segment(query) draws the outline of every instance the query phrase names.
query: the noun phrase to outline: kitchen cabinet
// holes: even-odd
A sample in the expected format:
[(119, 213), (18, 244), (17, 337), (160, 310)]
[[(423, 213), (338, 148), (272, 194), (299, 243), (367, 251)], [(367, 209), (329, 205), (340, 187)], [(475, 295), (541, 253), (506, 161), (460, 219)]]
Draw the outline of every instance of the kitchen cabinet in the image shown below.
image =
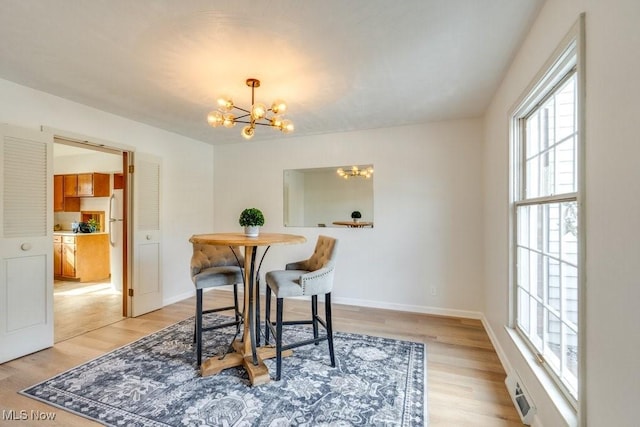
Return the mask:
[(83, 173), (81, 174), (69, 174), (63, 175), (64, 197), (109, 197), (110, 193), (110, 174), (94, 173)]
[(67, 174), (54, 176), (54, 212), (80, 212), (80, 197), (108, 197), (110, 194), (110, 175), (99, 173), (84, 173), (82, 174)]
[(113, 188), (114, 190), (119, 189), (124, 189), (124, 174), (120, 173), (114, 173), (113, 176)]
[(54, 266), (53, 270), (54, 272), (54, 276), (59, 277), (57, 276), (62, 276), (62, 236), (54, 235)]
[(77, 197), (78, 185), (78, 178), (77, 174), (68, 174), (63, 176), (63, 193), (65, 197)]
[(76, 242), (74, 237), (63, 236), (62, 241), (62, 271), (61, 276), (69, 278), (76, 278)]
[(103, 280), (109, 278), (110, 274), (110, 252), (109, 247), (108, 234), (102, 233), (73, 234), (73, 233), (64, 232), (59, 234), (54, 234), (54, 275), (57, 279), (68, 280), (75, 280), (83, 282)]
[[(72, 212), (76, 212), (80, 211), (80, 199), (76, 197), (66, 197), (64, 192), (66, 177), (66, 175), (54, 175), (54, 212), (59, 212), (63, 211)], [(71, 184), (69, 185), (75, 186), (75, 184)]]
[(56, 212), (60, 211), (64, 211), (64, 195), (63, 191), (64, 180), (63, 176), (59, 175), (54, 175), (54, 211)]
[(77, 174), (77, 197), (109, 197), (110, 193), (110, 174), (93, 173)]

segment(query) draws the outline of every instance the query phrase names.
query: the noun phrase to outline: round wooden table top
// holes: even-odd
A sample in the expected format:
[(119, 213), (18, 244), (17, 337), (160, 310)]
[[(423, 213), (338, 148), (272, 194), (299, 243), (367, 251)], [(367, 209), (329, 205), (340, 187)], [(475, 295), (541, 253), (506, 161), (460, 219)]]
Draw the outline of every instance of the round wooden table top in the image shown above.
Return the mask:
[(194, 235), (188, 240), (192, 243), (215, 245), (252, 246), (265, 246), (277, 244), (295, 244), (307, 242), (305, 236), (279, 233), (268, 233), (260, 232), (259, 236), (253, 237), (246, 236), (244, 233), (218, 233)]

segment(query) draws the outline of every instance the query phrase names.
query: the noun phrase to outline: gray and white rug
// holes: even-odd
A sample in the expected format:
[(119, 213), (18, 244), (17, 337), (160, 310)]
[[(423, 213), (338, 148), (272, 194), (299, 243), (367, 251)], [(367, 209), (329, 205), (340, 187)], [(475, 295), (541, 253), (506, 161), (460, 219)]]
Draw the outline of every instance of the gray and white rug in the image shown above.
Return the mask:
[[(348, 333), (334, 332), (336, 368), (331, 368), (326, 343), (296, 348), (293, 356), (283, 359), (282, 381), (250, 387), (246, 372), (241, 368), (228, 369), (217, 375), (202, 378), (196, 368), (193, 346), (193, 319), (188, 319), (162, 330), (22, 391), (22, 394), (110, 426), (426, 426), (425, 373), (425, 349), (423, 344)], [(235, 331), (233, 327), (205, 333), (205, 345), (211, 350), (202, 355), (206, 358), (225, 350)], [(311, 336), (310, 328), (289, 326), (288, 340)], [(209, 321), (222, 322), (229, 319), (212, 313)], [(275, 372), (275, 359), (265, 361), (271, 372)]]

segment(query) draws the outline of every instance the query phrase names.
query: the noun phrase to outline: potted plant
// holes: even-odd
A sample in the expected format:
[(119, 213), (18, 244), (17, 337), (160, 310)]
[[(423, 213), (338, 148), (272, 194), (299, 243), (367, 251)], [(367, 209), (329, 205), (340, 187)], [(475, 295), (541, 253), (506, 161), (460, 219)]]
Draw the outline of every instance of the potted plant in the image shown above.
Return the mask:
[(95, 219), (94, 218), (90, 218), (87, 222), (88, 225), (92, 233), (93, 232), (99, 231), (100, 227), (100, 223)]
[(354, 222), (358, 222), (358, 221), (362, 216), (360, 212), (358, 211), (353, 211), (351, 214), (351, 218), (352, 218)]
[(241, 212), (239, 219), (239, 224), (245, 228), (245, 235), (251, 237), (257, 237), (259, 234), (259, 227), (264, 225), (264, 218), (263, 214), (259, 209), (255, 208), (247, 208)]

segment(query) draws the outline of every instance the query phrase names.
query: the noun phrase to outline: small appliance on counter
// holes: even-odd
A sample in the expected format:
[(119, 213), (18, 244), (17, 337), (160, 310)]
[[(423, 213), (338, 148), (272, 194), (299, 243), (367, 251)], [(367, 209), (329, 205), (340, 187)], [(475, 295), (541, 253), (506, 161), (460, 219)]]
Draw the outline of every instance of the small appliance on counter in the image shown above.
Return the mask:
[(95, 231), (95, 229), (91, 227), (88, 223), (84, 222), (73, 222), (72, 225), (72, 232), (77, 233), (91, 233)]

